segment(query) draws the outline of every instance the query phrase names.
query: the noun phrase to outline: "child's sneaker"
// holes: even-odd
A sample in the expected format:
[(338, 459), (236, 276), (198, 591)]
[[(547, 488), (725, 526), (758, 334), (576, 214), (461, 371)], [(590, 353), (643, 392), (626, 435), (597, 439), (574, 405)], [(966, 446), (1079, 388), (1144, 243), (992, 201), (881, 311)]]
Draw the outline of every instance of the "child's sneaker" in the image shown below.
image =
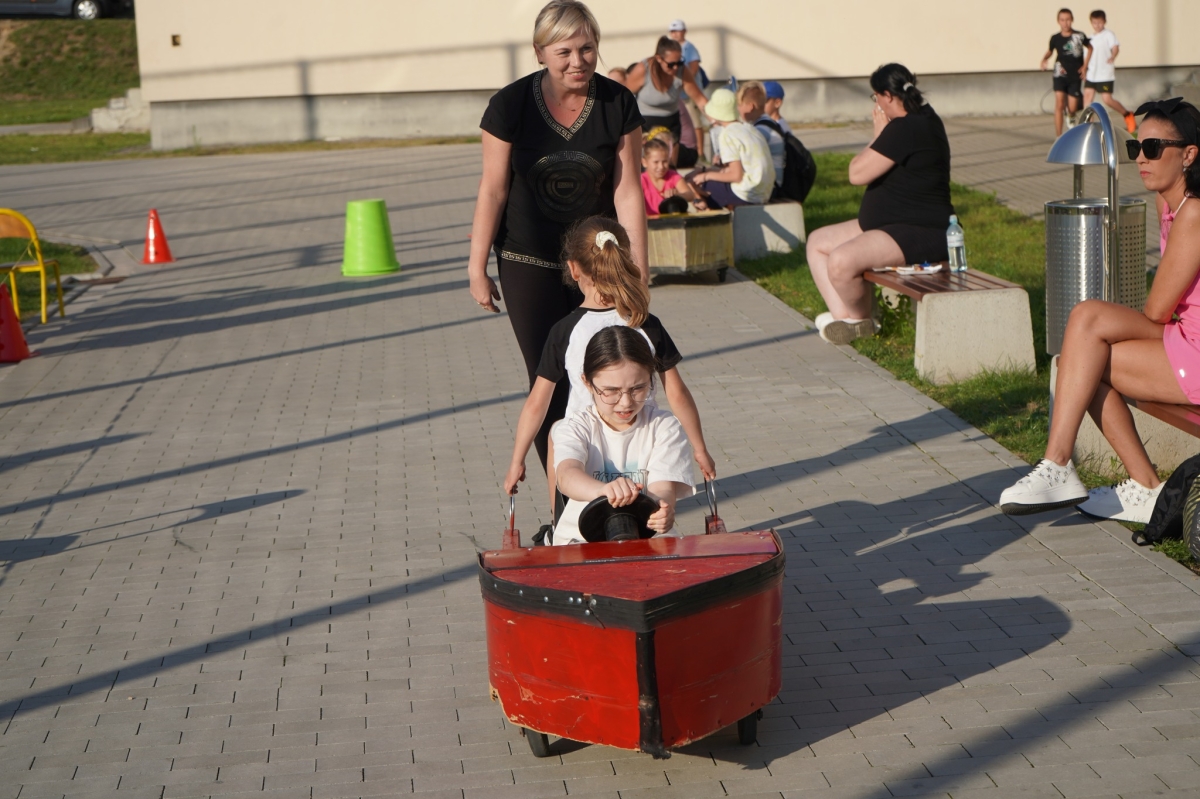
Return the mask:
[(1137, 129), (1137, 125), (1135, 117), (1133, 113), (1126, 113), (1124, 117), (1127, 129), (1130, 134), (1135, 134)]
[(815, 317), (814, 322), (815, 327), (820, 331), (834, 319), (832, 314), (829, 312), (822, 312)]
[(856, 339), (874, 336), (879, 328), (873, 319), (851, 320), (840, 320), (831, 318), (823, 327), (818, 326), (821, 338), (832, 344), (848, 344)]
[(1078, 506), (1079, 510), (1091, 516), (1106, 519), (1144, 524), (1148, 523), (1164, 483), (1153, 489), (1146, 488), (1130, 478), (1113, 486), (1090, 490), (1088, 500)]
[(1078, 476), (1072, 461), (1061, 467), (1048, 459), (1042, 459), (1030, 473), (1002, 492), (999, 502), (1002, 512), (1009, 515), (1023, 515), (1046, 511), (1080, 504), (1088, 499), (1088, 492)]

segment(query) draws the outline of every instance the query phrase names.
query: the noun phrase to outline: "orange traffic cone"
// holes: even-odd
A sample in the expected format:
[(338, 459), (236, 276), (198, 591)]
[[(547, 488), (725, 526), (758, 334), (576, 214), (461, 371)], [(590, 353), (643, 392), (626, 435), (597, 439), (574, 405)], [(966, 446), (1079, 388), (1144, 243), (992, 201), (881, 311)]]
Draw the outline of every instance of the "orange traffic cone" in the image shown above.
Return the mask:
[(18, 362), (27, 358), (36, 353), (31, 353), (28, 347), (8, 290), (7, 285), (0, 284), (0, 362)]
[(142, 264), (162, 264), (174, 262), (167, 239), (163, 230), (157, 211), (153, 209), (149, 212), (143, 260)]

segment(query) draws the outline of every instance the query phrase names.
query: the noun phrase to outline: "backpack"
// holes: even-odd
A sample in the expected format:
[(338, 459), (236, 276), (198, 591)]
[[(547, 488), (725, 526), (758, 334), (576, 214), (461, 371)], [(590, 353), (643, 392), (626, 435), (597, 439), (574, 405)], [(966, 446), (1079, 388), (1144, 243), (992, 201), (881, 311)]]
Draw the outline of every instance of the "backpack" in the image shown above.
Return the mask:
[(776, 188), (776, 195), (780, 198), (803, 202), (807, 197), (815, 181), (817, 170), (814, 158), (804, 145), (793, 134), (784, 131), (780, 125), (773, 120), (768, 118), (756, 120), (755, 125), (767, 127), (781, 136), (784, 142), (784, 172), (782, 181)]
[(1194, 518), (1197, 499), (1193, 497), (1190, 508), (1185, 508), (1197, 477), (1200, 476), (1200, 455), (1196, 455), (1183, 462), (1171, 475), (1166, 482), (1155, 504), (1150, 520), (1142, 531), (1133, 533), (1132, 541), (1142, 547), (1155, 544), (1165, 539), (1190, 539), (1184, 523), (1185, 510), (1188, 516)]

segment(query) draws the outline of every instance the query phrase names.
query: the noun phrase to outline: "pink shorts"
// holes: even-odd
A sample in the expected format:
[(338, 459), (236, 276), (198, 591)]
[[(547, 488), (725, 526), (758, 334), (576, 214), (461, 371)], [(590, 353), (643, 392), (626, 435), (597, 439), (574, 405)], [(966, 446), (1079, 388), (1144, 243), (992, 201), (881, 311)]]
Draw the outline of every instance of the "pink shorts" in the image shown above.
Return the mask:
[(1188, 339), (1176, 320), (1166, 324), (1163, 337), (1164, 348), (1173, 373), (1182, 391), (1191, 403), (1200, 405), (1200, 347)]

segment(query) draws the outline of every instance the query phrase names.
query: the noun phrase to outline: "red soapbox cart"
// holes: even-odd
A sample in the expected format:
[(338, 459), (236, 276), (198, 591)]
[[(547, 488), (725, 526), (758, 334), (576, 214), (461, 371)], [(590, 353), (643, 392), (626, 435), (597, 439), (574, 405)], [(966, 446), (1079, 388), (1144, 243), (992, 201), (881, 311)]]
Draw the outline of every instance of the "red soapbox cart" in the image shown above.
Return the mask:
[(737, 722), (740, 742), (754, 743), (761, 709), (778, 695), (781, 682), (781, 630), (784, 551), (774, 530), (728, 533), (716, 512), (715, 491), (710, 483), (706, 534), (679, 538), (650, 538), (644, 522), (657, 505), (643, 495), (630, 509), (613, 509), (603, 497), (589, 504), (580, 515), (580, 531), (592, 544), (521, 548), (512, 505), (503, 549), (484, 552), (479, 557), (479, 576), (485, 608), (491, 694), (509, 720), (522, 729), (535, 756), (550, 755), (548, 735), (669, 757), (669, 751)]

